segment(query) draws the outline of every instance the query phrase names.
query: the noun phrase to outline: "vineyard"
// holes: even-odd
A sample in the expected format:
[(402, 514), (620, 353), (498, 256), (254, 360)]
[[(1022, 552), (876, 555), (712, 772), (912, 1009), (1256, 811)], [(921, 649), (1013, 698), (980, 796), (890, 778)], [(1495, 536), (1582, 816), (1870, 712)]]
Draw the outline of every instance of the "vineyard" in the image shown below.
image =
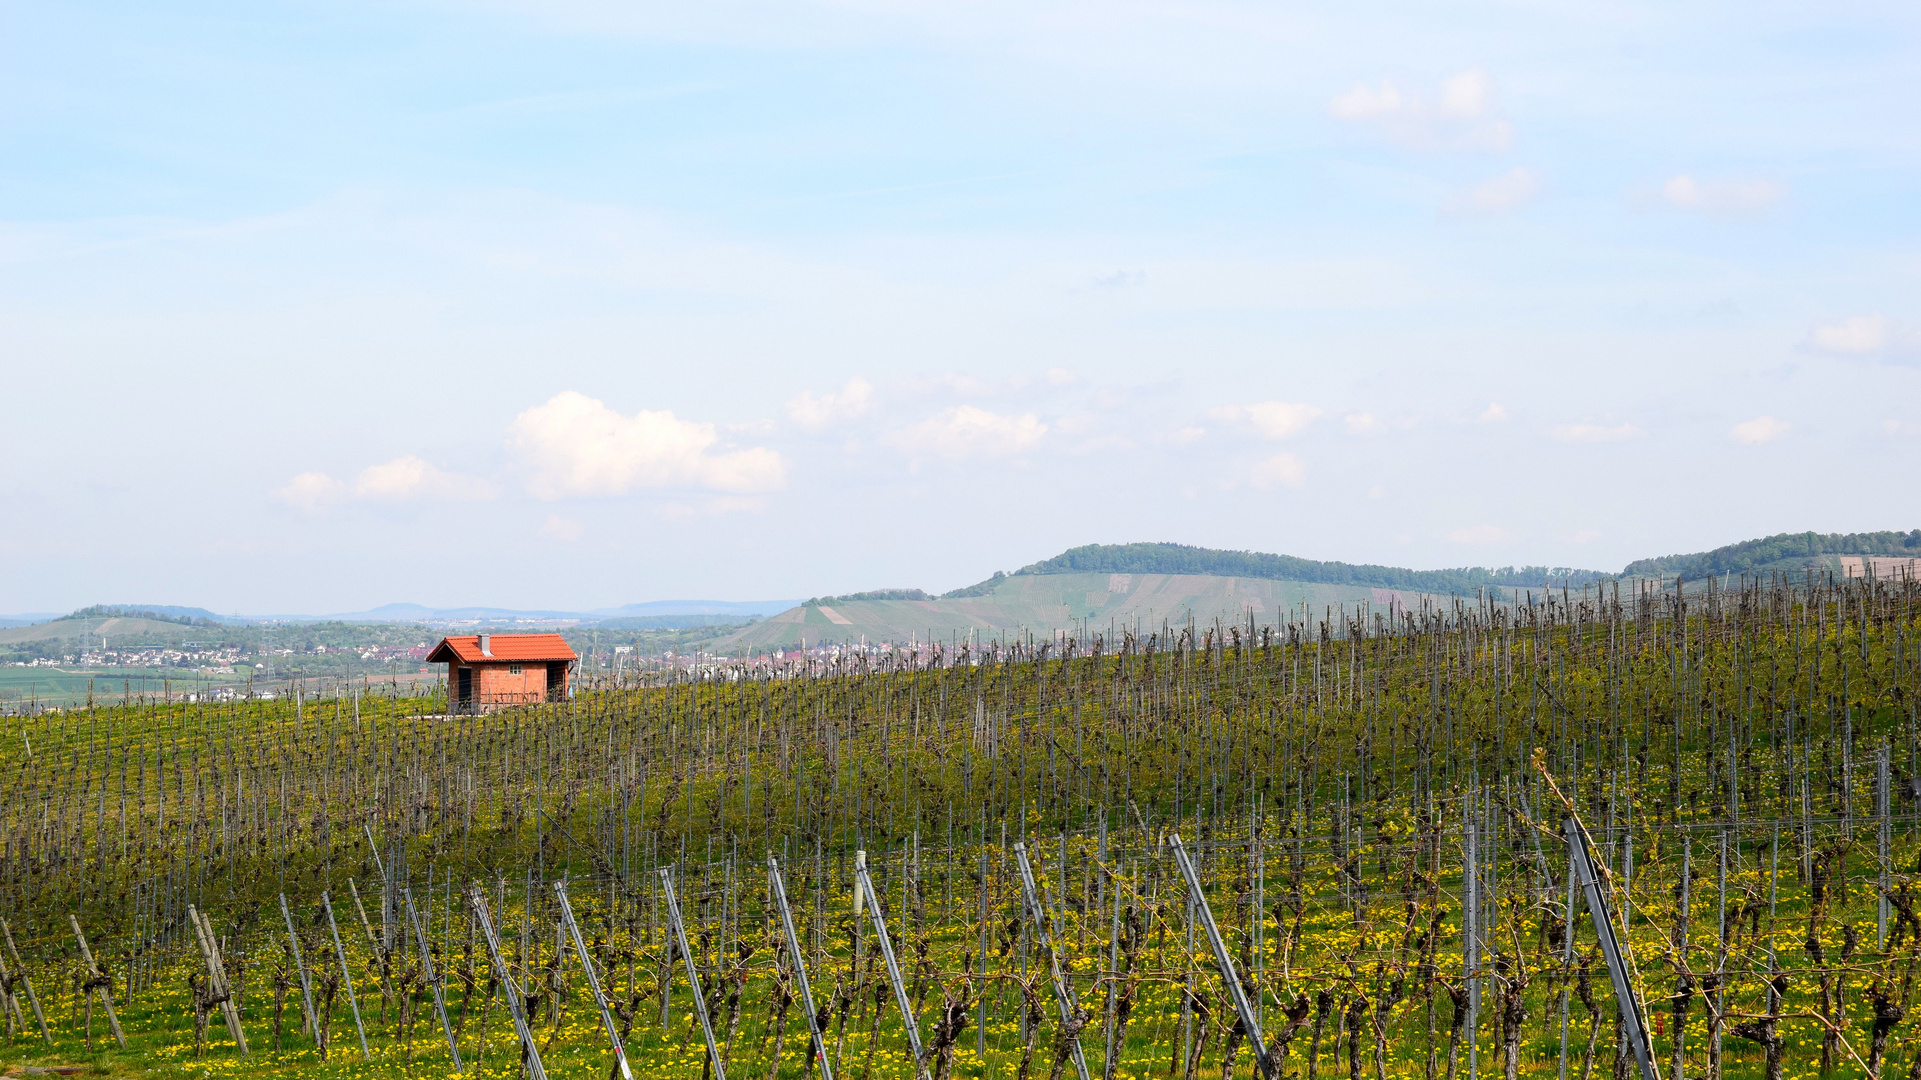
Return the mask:
[[(1606, 586), (1417, 610), (1346, 610), (1269, 626), (1178, 627), (848, 655), (840, 661), (633, 674), (582, 688), (569, 703), (446, 716), (444, 700), (369, 694), (212, 704), (134, 698), (7, 718), (0, 739), (1, 1062), (191, 1076), (621, 1076), (660, 1078), (1331, 1078), (1637, 1077), (1637, 1038), (1662, 1078), (1921, 1076), (1921, 1018), (1911, 1019), (1920, 946), (1921, 590), (1911, 581), (1777, 579), (1661, 589)], [(1618, 937), (1629, 995), (1625, 1014), (1604, 947)]]

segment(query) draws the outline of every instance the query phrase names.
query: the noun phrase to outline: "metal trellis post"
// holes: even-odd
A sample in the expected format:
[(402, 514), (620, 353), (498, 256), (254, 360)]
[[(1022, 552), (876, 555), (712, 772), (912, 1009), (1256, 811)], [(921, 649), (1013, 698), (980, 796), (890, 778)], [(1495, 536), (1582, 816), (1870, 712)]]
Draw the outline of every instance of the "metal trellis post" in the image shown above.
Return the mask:
[(429, 941), (412, 897), (410, 887), (403, 890), (404, 901), (415, 938), (418, 944), (424, 973), (433, 993), (435, 1005), (450, 1051), (455, 1071), (464, 1072), (464, 1065), (458, 1051), (456, 1040), (446, 1012), (444, 986), (439, 974), (432, 961)]
[(864, 851), (857, 851), (855, 868), (858, 886), (863, 892), (867, 901), (865, 906), (875, 928), (885, 964), (915, 1062), (916, 1074), (926, 1080), (926, 1064), (915, 1015), (903, 981), (881, 907), (881, 894), (873, 888), (866, 864)]
[(1230, 956), (1207, 903), (1197, 874), (1178, 834), (1169, 833), (1166, 841), (1173, 853), (1178, 867), (1187, 882), (1194, 909), (1199, 918), (1244, 1029), (1255, 1048), (1255, 1059), (1266, 1080), (1279, 1080), (1267, 1053), (1263, 1034), (1242, 987)]
[(566, 891), (566, 883), (562, 881), (554, 883), (562, 918), (580, 956), (590, 989), (610, 1040), (620, 1073), (624, 1080), (633, 1080), (614, 1019), (602, 990), (592, 962), (574, 917)]
[(780, 914), (786, 946), (794, 962), (796, 976), (822, 1080), (833, 1080), (831, 1068), (827, 1058), (825, 1033), (820, 1029), (802, 952), (785, 892), (783, 878), (776, 858), (770, 854), (768, 858), (769, 880), (771, 890)]
[(1584, 891), (1594, 928), (1607, 963), (1631, 1049), (1643, 1080), (1659, 1080), (1651, 1060), (1648, 1035), (1640, 1003), (1635, 994), (1605, 895), (1595, 871), (1578, 821), (1571, 817), (1566, 820), (1564, 828), (1569, 841), (1571, 861), (1577, 878)]
[[(1039, 932), (1040, 942), (1047, 955), (1051, 980), (1064, 1029), (1072, 1025), (1078, 1008), (1071, 988), (1064, 978), (1049, 923), (1049, 914), (1039, 895), (1039, 891), (1023, 842), (1016, 841), (1014, 848), (1020, 872), (1023, 895), (1029, 914)], [(1081, 1080), (1090, 1080), (1081, 1042), (1077, 1034), (1071, 1045), (1071, 1055)]]
[(488, 949), (489, 961), (495, 977), (502, 986), (517, 1033), (522, 1045), (530, 1080), (547, 1080), (535, 1040), (526, 1021), (520, 988), (514, 981), (502, 956), (499, 942), (484, 895), (476, 887), (469, 892), (469, 903), (478, 920)]
[(662, 881), (672, 929), (684, 963), (697, 1016), (701, 1024), (713, 1067), (715, 1080), (725, 1080), (724, 1063), (715, 1039), (703, 993), (699, 982), (695, 958), (688, 941), (672, 877), (673, 868), (669, 866), (658, 871)]

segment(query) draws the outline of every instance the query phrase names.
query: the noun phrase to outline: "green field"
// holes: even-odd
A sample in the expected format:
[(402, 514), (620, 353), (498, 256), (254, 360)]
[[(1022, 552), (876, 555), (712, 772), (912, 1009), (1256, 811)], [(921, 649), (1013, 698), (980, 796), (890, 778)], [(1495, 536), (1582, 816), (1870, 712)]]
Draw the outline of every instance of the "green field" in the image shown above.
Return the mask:
[(128, 694), (134, 697), (190, 694), (225, 687), (244, 691), (248, 683), (247, 676), (228, 674), (196, 674), (178, 669), (61, 668), (5, 666), (0, 666), (0, 709), (34, 702), (61, 704), (85, 703), (90, 692), (100, 701), (119, 701)]

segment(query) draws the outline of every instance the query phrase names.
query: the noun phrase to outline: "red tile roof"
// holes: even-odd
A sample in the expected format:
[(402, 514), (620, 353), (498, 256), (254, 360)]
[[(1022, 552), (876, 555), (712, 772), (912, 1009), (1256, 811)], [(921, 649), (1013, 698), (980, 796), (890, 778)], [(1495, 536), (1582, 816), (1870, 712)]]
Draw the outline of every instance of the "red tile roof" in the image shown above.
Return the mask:
[(465, 664), (499, 662), (540, 661), (571, 661), (579, 658), (558, 633), (541, 634), (489, 635), (491, 656), (482, 655), (478, 635), (449, 636), (444, 638), (427, 657), (427, 661), (435, 663), (449, 662), (457, 658)]

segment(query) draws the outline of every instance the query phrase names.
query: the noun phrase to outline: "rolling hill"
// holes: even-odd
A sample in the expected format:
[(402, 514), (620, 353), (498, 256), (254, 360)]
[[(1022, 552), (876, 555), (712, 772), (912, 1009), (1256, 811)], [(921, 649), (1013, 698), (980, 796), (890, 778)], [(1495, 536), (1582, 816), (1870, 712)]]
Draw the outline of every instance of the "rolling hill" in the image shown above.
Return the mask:
[(1198, 620), (1244, 621), (1250, 612), (1261, 625), (1285, 620), (1288, 609), (1304, 604), (1317, 613), (1323, 605), (1369, 603), (1384, 611), (1393, 605), (1417, 606), (1421, 592), (1365, 586), (1195, 574), (1068, 573), (1016, 574), (992, 578), (985, 589), (969, 588), (970, 595), (920, 599), (858, 599), (822, 598), (772, 616), (714, 643), (715, 652), (761, 653), (815, 642), (853, 640), (904, 642), (956, 639), (977, 631), (983, 637), (1029, 629), (1043, 635), (1084, 622), (1105, 630), (1111, 625), (1138, 625), (1143, 632), (1158, 631), (1163, 621), (1184, 624), (1190, 613)]
[(1287, 610), (1305, 604), (1310, 613), (1329, 605), (1416, 606), (1422, 597), (1474, 596), (1484, 589), (1498, 600), (1523, 590), (1575, 589), (1617, 580), (1682, 578), (1696, 582), (1725, 575), (1828, 571), (1840, 576), (1920, 571), (1921, 531), (1850, 534), (1785, 534), (1732, 544), (1706, 552), (1635, 561), (1621, 573), (1548, 566), (1420, 570), (1159, 543), (1084, 546), (936, 597), (916, 589), (892, 589), (811, 600), (718, 640), (715, 652), (754, 654), (826, 641), (911, 642), (1028, 631), (1043, 635), (1086, 622), (1098, 628), (1135, 624), (1145, 633), (1169, 623), (1228, 621), (1287, 622)]
[(98, 645), (103, 637), (115, 644), (160, 644), (222, 636), (221, 628), (190, 625), (184, 623), (126, 616), (66, 617), (38, 624), (0, 629), (0, 646), (33, 642), (78, 641)]

